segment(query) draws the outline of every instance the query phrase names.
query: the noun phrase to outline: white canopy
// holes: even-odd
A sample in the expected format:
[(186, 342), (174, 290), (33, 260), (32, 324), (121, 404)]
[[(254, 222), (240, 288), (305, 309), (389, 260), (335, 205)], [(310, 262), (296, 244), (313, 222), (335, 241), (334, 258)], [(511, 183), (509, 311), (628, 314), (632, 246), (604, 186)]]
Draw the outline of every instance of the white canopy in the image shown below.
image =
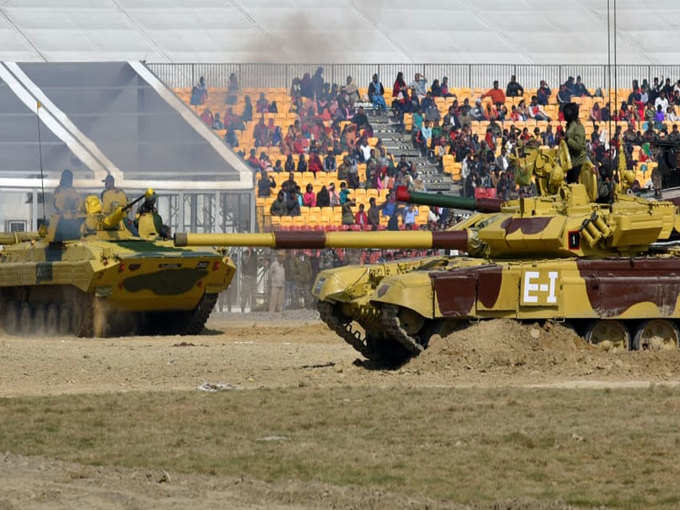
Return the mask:
[[(573, 0), (567, 3), (538, 0), (430, 0), (423, 2), (408, 0), (336, 0), (328, 2), (313, 0), (10, 0), (0, 4), (0, 61), (104, 61), (145, 60), (149, 62), (406, 63), (602, 64), (607, 62), (607, 0)], [(680, 63), (680, 50), (676, 44), (680, 19), (680, 2), (673, 0), (618, 0), (618, 63), (665, 64)]]

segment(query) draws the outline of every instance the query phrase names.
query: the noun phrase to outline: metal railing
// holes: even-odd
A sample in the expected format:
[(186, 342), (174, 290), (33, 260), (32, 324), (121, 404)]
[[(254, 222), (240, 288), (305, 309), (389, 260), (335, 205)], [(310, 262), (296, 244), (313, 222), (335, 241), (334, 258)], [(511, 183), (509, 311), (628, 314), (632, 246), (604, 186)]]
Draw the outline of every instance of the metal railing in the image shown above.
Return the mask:
[[(459, 64), (249, 64), (227, 63), (146, 63), (148, 67), (167, 85), (174, 88), (187, 88), (196, 84), (201, 76), (205, 77), (208, 86), (226, 88), (231, 73), (236, 73), (241, 88), (288, 88), (295, 77), (301, 77), (306, 73), (313, 74), (318, 67), (323, 67), (325, 81), (342, 85), (348, 76), (352, 76), (355, 84), (360, 87), (367, 86), (373, 74), (378, 73), (386, 87), (391, 86), (398, 72), (403, 72), (406, 82), (411, 81), (416, 72), (424, 74), (430, 81), (447, 76), (451, 87), (487, 88), (497, 79), (503, 87), (513, 73), (524, 87), (537, 88), (541, 80), (545, 80), (553, 88), (566, 81), (569, 76), (581, 76), (587, 87), (594, 88), (605, 88), (609, 86), (608, 78), (614, 83), (614, 69), (608, 77), (608, 65), (602, 65)], [(616, 67), (618, 88), (630, 88), (633, 79), (651, 81), (655, 77), (669, 77), (674, 81), (680, 78), (680, 65), (620, 65)]]

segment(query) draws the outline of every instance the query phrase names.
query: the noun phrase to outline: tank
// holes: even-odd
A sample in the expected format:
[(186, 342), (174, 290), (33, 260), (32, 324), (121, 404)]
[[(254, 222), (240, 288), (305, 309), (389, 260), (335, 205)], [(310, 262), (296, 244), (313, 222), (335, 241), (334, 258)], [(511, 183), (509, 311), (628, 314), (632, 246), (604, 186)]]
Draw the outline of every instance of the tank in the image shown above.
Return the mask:
[(458, 253), (383, 264), (344, 267), (320, 272), (314, 284), (313, 293), (318, 300), (321, 318), (363, 356), (380, 362), (399, 363), (424, 351), (433, 333), (444, 333), (482, 319), (555, 320), (568, 322), (591, 343), (614, 349), (641, 349), (651, 347), (677, 347), (680, 336), (678, 329), (680, 284), (680, 216), (674, 203), (643, 199), (627, 194), (627, 183), (632, 182), (624, 168), (619, 169), (619, 184), (603, 196), (591, 167), (583, 166), (577, 183), (565, 184), (563, 168), (569, 168), (568, 153), (562, 149), (531, 149), (515, 157), (522, 159), (522, 170), (532, 175), (539, 196), (509, 201), (481, 201), (398, 190), (399, 198), (412, 203), (481, 210), (445, 232), (277, 232), (256, 237), (194, 234), (178, 237), (179, 243), (192, 246), (250, 244), (282, 248), (424, 248)]
[[(0, 234), (0, 295), (3, 326), (9, 334), (70, 334), (86, 337), (134, 332), (148, 334), (195, 334), (202, 330), (220, 292), (228, 286), (235, 270), (233, 262), (218, 250), (201, 248), (177, 248), (170, 239), (163, 239), (159, 218), (151, 204), (155, 196), (151, 189), (125, 207), (118, 207), (108, 215), (102, 214), (101, 203), (96, 196), (87, 197), (81, 209), (71, 213), (54, 215), (47, 226), (38, 232)], [(130, 209), (142, 201), (135, 223), (126, 220)]]

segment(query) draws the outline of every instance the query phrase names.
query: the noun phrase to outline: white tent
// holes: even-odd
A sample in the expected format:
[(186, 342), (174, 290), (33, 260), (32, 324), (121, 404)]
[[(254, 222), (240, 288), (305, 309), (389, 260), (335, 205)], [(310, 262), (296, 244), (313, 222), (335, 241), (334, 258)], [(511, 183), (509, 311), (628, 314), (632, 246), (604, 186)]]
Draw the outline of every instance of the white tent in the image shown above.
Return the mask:
[[(327, 3), (320, 0), (9, 0), (0, 5), (0, 60), (27, 61), (62, 61), (143, 60), (154, 62), (412, 63), (602, 64), (607, 62), (607, 0), (574, 0), (567, 2), (536, 0), (429, 0), (425, 2), (410, 0), (335, 0)], [(680, 17), (680, 3), (675, 0), (618, 0), (618, 63), (669, 65), (680, 63), (677, 34)]]

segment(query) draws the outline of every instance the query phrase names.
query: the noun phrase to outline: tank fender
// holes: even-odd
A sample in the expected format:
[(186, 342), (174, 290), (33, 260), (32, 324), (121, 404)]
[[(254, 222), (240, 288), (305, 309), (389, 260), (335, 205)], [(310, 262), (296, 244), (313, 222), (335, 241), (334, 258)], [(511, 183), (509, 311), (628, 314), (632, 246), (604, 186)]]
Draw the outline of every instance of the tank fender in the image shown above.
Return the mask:
[(411, 309), (426, 318), (434, 318), (434, 297), (433, 293), (432, 282), (427, 272), (423, 271), (416, 271), (411, 273), (405, 274), (395, 277), (389, 277), (382, 280), (371, 298), (371, 302), (377, 304), (383, 303), (396, 305), (402, 307)]

